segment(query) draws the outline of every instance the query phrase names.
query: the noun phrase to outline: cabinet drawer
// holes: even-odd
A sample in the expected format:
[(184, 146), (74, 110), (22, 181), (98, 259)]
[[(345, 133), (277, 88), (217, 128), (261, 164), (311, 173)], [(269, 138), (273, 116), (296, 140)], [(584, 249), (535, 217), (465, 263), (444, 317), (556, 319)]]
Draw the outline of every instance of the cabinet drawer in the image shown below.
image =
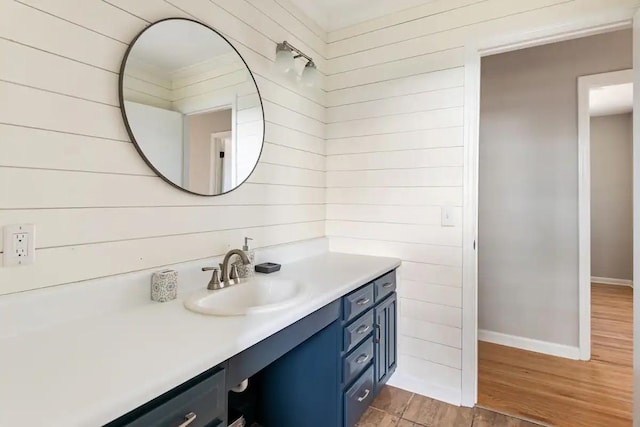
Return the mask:
[(343, 374), (344, 384), (348, 384), (366, 367), (370, 364), (373, 359), (374, 355), (373, 337), (369, 337), (356, 348), (355, 351), (344, 360), (344, 365)]
[(344, 344), (343, 348), (345, 353), (356, 347), (361, 341), (371, 334), (373, 329), (374, 319), (373, 310), (371, 310), (344, 329)]
[(372, 307), (374, 303), (374, 293), (373, 282), (364, 287), (355, 291), (344, 297), (343, 320), (347, 322), (355, 318), (360, 314)]
[(361, 376), (345, 393), (344, 399), (345, 427), (353, 427), (359, 420), (362, 415), (370, 405), (373, 400), (374, 374), (372, 365)]
[(375, 295), (375, 302), (379, 302), (387, 296), (396, 290), (396, 274), (395, 270), (379, 278), (374, 281)]
[(183, 391), (179, 394), (147, 412), (123, 425), (127, 427), (176, 427), (188, 420), (190, 416), (196, 415), (188, 427), (222, 427), (225, 419), (226, 406), (225, 393), (225, 371), (221, 370), (212, 376)]

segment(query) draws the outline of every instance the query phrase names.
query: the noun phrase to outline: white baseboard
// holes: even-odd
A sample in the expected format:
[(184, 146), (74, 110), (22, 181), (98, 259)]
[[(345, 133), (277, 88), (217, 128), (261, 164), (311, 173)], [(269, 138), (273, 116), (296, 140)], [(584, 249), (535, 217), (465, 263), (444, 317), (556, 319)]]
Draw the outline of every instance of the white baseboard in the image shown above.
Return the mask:
[(561, 344), (538, 340), (506, 334), (485, 330), (478, 330), (478, 340), (521, 349), (550, 355), (560, 357), (576, 360), (580, 360), (580, 352), (579, 347), (569, 346)]
[(411, 375), (408, 375), (398, 370), (389, 378), (388, 385), (389, 385), (444, 402), (454, 405), (460, 406), (461, 402), (461, 393), (460, 389), (456, 389), (444, 387), (437, 385)]
[(632, 280), (622, 279), (608, 278), (600, 277), (591, 277), (591, 282), (594, 283), (609, 285), (613, 285), (626, 286), (633, 287), (633, 282)]

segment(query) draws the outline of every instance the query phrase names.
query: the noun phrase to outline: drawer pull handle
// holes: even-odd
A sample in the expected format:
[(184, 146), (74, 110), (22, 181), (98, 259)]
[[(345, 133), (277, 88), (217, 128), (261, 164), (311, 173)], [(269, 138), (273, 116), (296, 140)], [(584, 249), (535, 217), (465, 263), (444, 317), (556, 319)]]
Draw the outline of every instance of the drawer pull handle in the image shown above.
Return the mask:
[(356, 400), (358, 400), (360, 402), (364, 401), (369, 395), (370, 394), (370, 390), (368, 389), (366, 389), (364, 394)]
[(359, 364), (363, 364), (367, 362), (369, 360), (370, 356), (369, 354), (362, 354), (356, 359), (356, 363)]
[(356, 303), (357, 305), (362, 306), (368, 304), (371, 300), (368, 298), (361, 298), (363, 299), (359, 299)]
[(393, 285), (393, 283), (391, 282), (389, 282), (384, 284), (381, 286), (385, 289), (388, 289), (392, 287)]
[(363, 334), (369, 331), (370, 327), (369, 325), (363, 325), (358, 328), (357, 328), (356, 332), (359, 334)]
[(376, 335), (375, 343), (378, 344), (380, 343), (381, 337), (381, 329), (379, 324), (375, 324), (376, 332), (377, 332)]
[(186, 414), (184, 418), (186, 420), (177, 427), (186, 427), (193, 423), (197, 417), (195, 413), (193, 412), (189, 412), (191, 413)]

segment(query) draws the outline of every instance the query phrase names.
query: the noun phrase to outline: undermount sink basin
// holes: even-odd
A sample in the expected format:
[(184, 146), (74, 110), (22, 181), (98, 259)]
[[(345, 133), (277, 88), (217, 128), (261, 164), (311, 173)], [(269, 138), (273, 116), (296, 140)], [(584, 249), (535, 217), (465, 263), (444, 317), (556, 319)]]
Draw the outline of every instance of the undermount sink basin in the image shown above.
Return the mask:
[(204, 314), (218, 316), (237, 316), (270, 312), (280, 310), (295, 305), (303, 296), (303, 286), (298, 282), (286, 279), (257, 276), (245, 282), (222, 289), (213, 291), (207, 290), (196, 292), (185, 300), (184, 304), (186, 308), (192, 311)]

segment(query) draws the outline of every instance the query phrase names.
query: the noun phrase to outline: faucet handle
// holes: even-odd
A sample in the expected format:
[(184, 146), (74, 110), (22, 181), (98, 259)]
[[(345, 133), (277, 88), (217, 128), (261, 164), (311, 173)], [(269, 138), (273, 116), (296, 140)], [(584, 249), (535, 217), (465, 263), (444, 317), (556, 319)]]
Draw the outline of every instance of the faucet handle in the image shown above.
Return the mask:
[(202, 271), (213, 271), (211, 280), (209, 282), (207, 286), (208, 291), (209, 290), (217, 290), (222, 288), (223, 286), (221, 284), (219, 276), (219, 268), (217, 267), (204, 267), (203, 266)]
[(238, 268), (236, 264), (232, 264), (230, 272), (229, 279), (234, 280), (235, 280), (239, 279)]

